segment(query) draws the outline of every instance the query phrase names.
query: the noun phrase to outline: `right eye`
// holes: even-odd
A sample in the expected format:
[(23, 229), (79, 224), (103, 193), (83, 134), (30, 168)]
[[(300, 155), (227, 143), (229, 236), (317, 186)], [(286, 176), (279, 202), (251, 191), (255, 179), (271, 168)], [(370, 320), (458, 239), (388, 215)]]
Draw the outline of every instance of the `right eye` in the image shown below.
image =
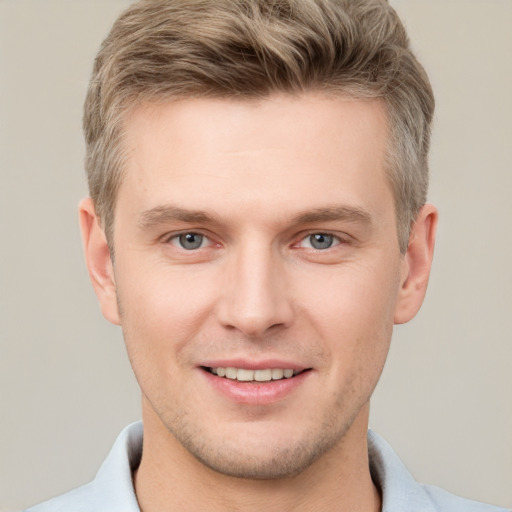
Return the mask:
[(192, 232), (189, 232), (180, 234), (170, 237), (169, 242), (174, 246), (190, 251), (196, 250), (205, 247), (209, 241), (207, 237), (201, 234)]
[(340, 238), (334, 235), (327, 233), (317, 232), (319, 233), (313, 233), (307, 236), (302, 240), (300, 242), (300, 247), (318, 250), (325, 250), (338, 245), (341, 243)]

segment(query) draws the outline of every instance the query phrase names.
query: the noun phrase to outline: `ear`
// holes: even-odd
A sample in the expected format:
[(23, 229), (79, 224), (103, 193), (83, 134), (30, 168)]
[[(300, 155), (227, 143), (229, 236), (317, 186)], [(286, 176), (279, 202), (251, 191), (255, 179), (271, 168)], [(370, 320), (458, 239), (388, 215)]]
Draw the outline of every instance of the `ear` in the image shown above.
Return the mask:
[(423, 302), (428, 283), (433, 255), (438, 217), (437, 209), (432, 204), (426, 204), (421, 209), (411, 230), (407, 251), (403, 258), (401, 284), (396, 307), (394, 320), (395, 324), (405, 323), (412, 319), (419, 310)]
[(105, 318), (116, 325), (120, 325), (120, 318), (117, 301), (114, 271), (110, 252), (105, 235), (95, 211), (95, 207), (91, 198), (86, 198), (81, 201), (79, 205), (79, 218), (82, 237), (87, 268), (93, 287), (98, 298), (102, 312)]

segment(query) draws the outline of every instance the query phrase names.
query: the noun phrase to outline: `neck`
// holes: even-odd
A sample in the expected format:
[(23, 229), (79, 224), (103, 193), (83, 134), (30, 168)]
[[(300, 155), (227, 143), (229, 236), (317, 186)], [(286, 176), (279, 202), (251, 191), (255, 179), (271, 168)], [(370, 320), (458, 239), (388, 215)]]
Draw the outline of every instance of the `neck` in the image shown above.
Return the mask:
[(152, 410), (143, 406), (144, 430), (144, 443), (141, 463), (134, 477), (136, 494), (142, 512), (164, 512), (178, 510), (185, 512), (207, 509), (211, 512), (232, 511), (259, 512), (263, 510), (274, 512), (292, 510), (296, 512), (333, 512), (343, 510), (358, 512), (380, 512), (381, 499), (369, 473), (367, 441), (368, 407), (366, 406), (357, 417), (340, 442), (301, 473), (293, 477), (273, 480), (256, 480), (239, 478), (223, 475), (205, 466), (188, 452), (166, 429)]

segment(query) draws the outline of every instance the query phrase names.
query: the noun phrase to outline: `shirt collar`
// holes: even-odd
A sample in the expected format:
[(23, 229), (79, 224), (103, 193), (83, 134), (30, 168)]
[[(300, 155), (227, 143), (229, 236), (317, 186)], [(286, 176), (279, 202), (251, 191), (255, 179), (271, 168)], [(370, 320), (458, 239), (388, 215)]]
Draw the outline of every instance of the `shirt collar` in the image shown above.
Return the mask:
[[(93, 483), (96, 500), (104, 505), (105, 510), (122, 510), (126, 512), (140, 512), (133, 485), (132, 473), (140, 463), (142, 451), (143, 429), (141, 421), (126, 427), (120, 434), (107, 458), (101, 466)], [(380, 490), (382, 498), (382, 512), (435, 512), (432, 502), (429, 498), (428, 494), (413, 478), (388, 443), (374, 432), (369, 429), (368, 434), (368, 444), (371, 474), (375, 483)]]
[(436, 512), (433, 503), (423, 486), (417, 483), (388, 443), (373, 431), (368, 430), (368, 445), (371, 475), (375, 483), (380, 490), (382, 498), (382, 512), (409, 512), (413, 510), (417, 512)]
[(106, 511), (140, 512), (134, 489), (132, 475), (140, 463), (142, 452), (143, 428), (142, 422), (137, 422), (123, 428), (109, 454), (99, 469), (94, 482), (95, 501), (102, 504)]

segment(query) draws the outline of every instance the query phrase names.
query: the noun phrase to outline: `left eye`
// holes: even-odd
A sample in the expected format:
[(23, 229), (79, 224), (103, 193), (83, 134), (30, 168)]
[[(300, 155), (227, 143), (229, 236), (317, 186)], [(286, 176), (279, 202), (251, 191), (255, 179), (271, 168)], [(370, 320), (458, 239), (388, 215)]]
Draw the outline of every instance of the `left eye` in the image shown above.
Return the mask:
[(203, 247), (207, 244), (208, 240), (205, 236), (197, 233), (190, 232), (174, 236), (169, 240), (172, 244), (186, 250), (195, 250)]
[(301, 239), (300, 245), (301, 247), (312, 248), (318, 250), (324, 250), (336, 245), (340, 244), (340, 239), (333, 235), (325, 233), (316, 233), (309, 235), (302, 240)]

